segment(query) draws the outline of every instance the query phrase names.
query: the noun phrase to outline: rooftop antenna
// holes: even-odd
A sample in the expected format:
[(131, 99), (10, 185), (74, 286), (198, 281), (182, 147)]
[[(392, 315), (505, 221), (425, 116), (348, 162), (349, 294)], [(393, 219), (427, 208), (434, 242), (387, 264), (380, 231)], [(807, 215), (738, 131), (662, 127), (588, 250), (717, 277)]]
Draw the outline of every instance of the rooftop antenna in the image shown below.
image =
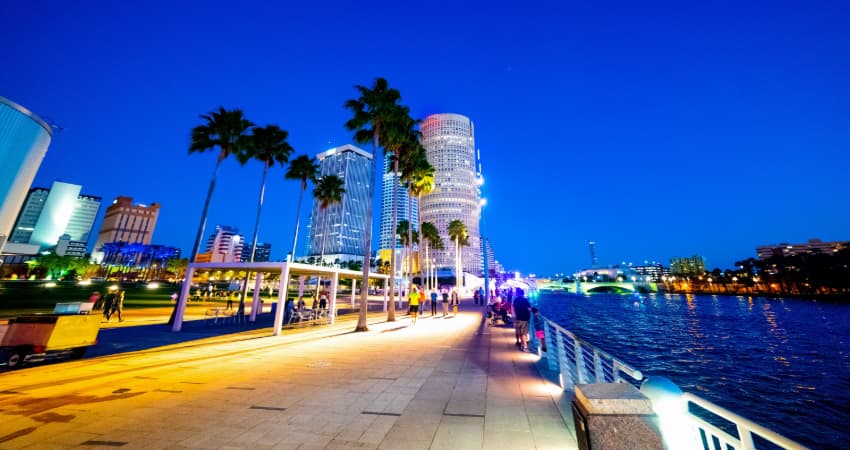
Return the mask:
[(597, 267), (598, 262), (596, 257), (595, 250), (595, 242), (591, 240), (591, 241), (588, 242), (589, 246), (590, 253), (592, 265), (591, 267), (593, 268)]

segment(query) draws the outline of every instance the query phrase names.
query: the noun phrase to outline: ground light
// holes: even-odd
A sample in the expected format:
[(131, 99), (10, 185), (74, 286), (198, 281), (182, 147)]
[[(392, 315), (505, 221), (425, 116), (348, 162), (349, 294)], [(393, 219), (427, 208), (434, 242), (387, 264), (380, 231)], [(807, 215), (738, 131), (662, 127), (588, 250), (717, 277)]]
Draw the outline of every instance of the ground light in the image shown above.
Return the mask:
[(640, 387), (640, 392), (650, 399), (654, 412), (658, 415), (660, 429), (667, 448), (678, 449), (691, 448), (693, 444), (692, 426), (687, 416), (686, 404), (682, 399), (682, 391), (677, 385), (667, 378), (659, 376), (649, 376)]

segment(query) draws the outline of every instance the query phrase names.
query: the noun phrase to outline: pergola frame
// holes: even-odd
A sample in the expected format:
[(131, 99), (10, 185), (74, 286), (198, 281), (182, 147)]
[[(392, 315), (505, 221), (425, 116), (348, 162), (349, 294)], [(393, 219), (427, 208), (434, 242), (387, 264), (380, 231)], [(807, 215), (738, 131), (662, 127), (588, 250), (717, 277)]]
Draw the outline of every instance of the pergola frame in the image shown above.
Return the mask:
[[(274, 320), (274, 336), (280, 335), (283, 323), (283, 312), (289, 284), (289, 280), (293, 275), (298, 276), (302, 279), (299, 288), (299, 295), (303, 295), (303, 276), (316, 276), (330, 279), (331, 283), (329, 303), (329, 323), (334, 324), (336, 312), (337, 288), (340, 279), (352, 279), (352, 306), (355, 302), (354, 295), (357, 279), (362, 279), (362, 272), (353, 270), (318, 266), (308, 264), (291, 262), (257, 262), (249, 263), (235, 262), (231, 263), (190, 263), (187, 268), (186, 274), (179, 298), (177, 302), (172, 331), (177, 332), (181, 331), (187, 302), (190, 294), (194, 273), (199, 270), (243, 271), (249, 274), (252, 272), (256, 274), (255, 286), (249, 322), (255, 322), (260, 302), (260, 288), (262, 280), (264, 274), (281, 274), (277, 304)], [(369, 279), (384, 279), (384, 309), (388, 301), (387, 294), (389, 275), (369, 272)]]

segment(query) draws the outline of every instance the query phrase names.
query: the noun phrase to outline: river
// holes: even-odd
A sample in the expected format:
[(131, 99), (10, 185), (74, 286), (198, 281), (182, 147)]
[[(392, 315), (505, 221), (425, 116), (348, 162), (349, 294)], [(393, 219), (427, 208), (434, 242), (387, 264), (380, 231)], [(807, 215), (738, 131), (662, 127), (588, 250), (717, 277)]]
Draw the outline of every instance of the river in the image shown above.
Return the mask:
[(650, 295), (637, 304), (634, 297), (601, 294), (590, 296), (543, 293), (538, 302), (543, 315), (647, 374), (666, 376), (686, 391), (696, 394), (812, 448), (823, 449), (850, 449), (850, 303), (840, 304), (799, 299), (698, 295)]

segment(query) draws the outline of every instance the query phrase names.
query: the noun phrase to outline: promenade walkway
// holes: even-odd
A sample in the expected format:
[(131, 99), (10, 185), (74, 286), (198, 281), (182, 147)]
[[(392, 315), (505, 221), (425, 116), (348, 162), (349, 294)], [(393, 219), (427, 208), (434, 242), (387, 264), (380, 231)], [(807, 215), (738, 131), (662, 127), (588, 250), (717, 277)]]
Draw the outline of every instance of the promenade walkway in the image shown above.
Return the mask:
[(480, 308), (466, 301), (457, 317), (420, 317), (414, 326), (407, 317), (393, 323), (383, 322), (384, 314), (371, 315), (369, 332), (352, 334), (353, 324), (346, 321), (330, 326), (285, 331), (276, 338), (263, 329), (137, 351), (0, 373), (0, 448), (202, 448), (346, 449), (351, 448), (412, 449), (562, 449), (577, 448), (568, 417), (561, 416), (568, 400), (558, 387), (537, 375), (537, 355), (517, 351), (511, 329), (486, 325)]

